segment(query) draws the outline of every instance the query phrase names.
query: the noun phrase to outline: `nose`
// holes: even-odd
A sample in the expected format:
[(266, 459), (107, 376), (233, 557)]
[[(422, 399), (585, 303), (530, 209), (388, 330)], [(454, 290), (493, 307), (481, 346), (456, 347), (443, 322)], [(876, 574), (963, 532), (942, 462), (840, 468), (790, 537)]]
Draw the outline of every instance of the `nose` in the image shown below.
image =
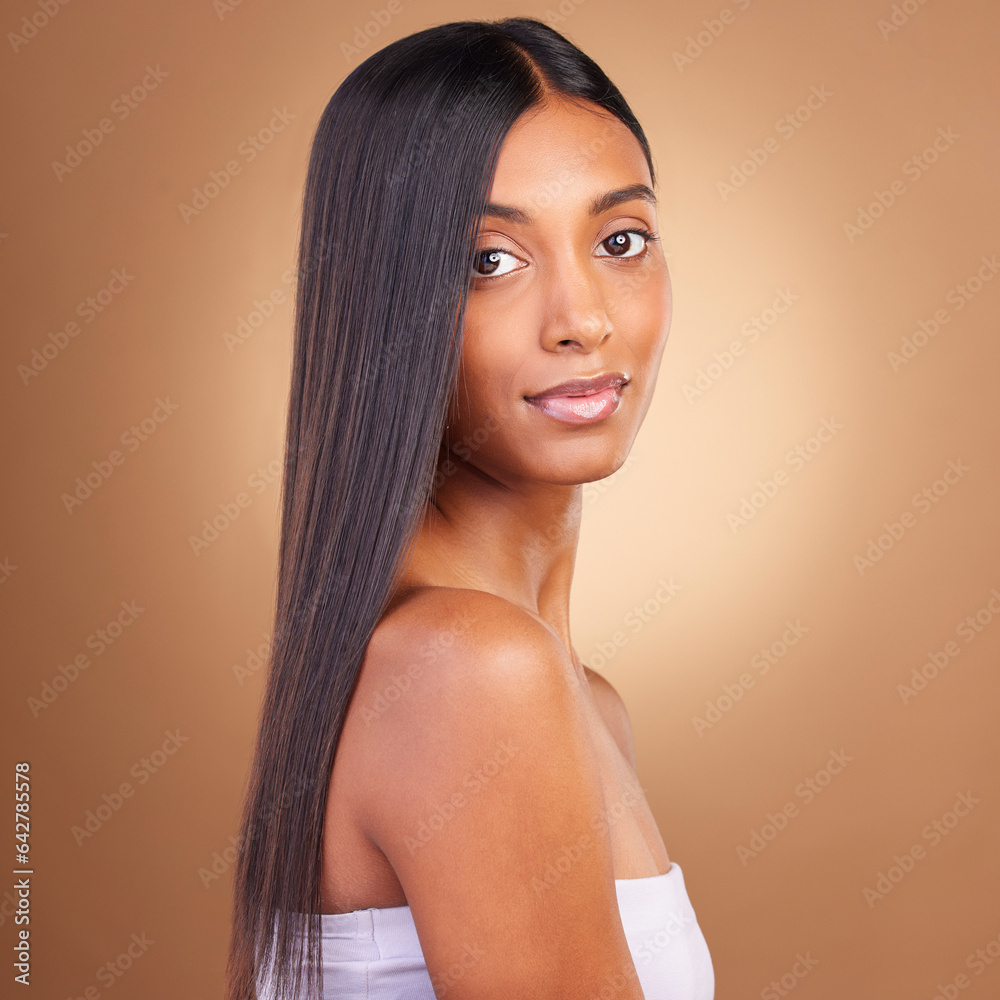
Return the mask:
[(613, 332), (613, 326), (593, 275), (579, 261), (566, 261), (552, 271), (545, 293), (545, 307), (540, 337), (543, 348), (550, 351), (576, 350), (586, 353), (593, 351)]

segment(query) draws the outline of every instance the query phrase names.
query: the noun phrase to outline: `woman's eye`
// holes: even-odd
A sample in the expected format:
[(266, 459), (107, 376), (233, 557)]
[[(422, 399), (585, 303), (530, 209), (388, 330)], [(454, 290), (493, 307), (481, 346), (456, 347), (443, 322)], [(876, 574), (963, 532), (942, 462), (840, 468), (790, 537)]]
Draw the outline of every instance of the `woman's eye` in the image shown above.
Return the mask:
[(489, 248), (477, 252), (474, 257), (473, 266), (474, 277), (493, 277), (509, 273), (517, 268), (518, 259), (511, 253), (495, 248)]
[(602, 256), (607, 255), (617, 257), (636, 257), (646, 248), (647, 238), (644, 233), (634, 230), (616, 232), (601, 242), (601, 247), (607, 250), (608, 254), (598, 254)]
[[(520, 269), (520, 259), (510, 252), (494, 247), (476, 251), (473, 258), (473, 277), (490, 278), (505, 275)], [(625, 230), (614, 233), (601, 242), (600, 246), (605, 252), (597, 255), (621, 258), (633, 258), (641, 256), (646, 249), (649, 241), (657, 237), (643, 230)]]

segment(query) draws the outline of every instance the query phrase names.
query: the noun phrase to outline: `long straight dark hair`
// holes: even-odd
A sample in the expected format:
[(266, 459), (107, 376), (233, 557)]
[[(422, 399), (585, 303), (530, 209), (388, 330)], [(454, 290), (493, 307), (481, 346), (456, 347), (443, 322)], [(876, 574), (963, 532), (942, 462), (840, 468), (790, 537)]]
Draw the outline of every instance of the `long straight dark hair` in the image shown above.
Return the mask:
[(227, 985), (227, 1000), (253, 1000), (268, 979), (267, 995), (282, 1000), (299, 995), (304, 967), (310, 997), (320, 984), (320, 885), (323, 830), (329, 779), (341, 729), (370, 638), (384, 611), (431, 493), (448, 408), (460, 371), (461, 335), (477, 227), (482, 218), (502, 141), (517, 118), (552, 92), (591, 101), (624, 123), (638, 139), (653, 173), (647, 138), (618, 89), (595, 63), (560, 34), (537, 19), (514, 18), (496, 22), (464, 21), (432, 27), (389, 44), (354, 69), (336, 90), (322, 115), (312, 147), (303, 201), (273, 645), (239, 832)]

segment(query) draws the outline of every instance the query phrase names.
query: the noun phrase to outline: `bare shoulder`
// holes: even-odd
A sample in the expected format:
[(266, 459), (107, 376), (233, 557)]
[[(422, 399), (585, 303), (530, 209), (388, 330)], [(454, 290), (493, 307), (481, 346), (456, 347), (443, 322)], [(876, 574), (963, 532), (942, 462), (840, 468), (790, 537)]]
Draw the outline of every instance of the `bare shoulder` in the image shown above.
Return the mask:
[(468, 636), (470, 640), (497, 648), (520, 641), (532, 642), (541, 639), (562, 647), (554, 633), (543, 623), (523, 609), (501, 597), (481, 590), (436, 586), (426, 586), (413, 589), (394, 606), (390, 614), (383, 620), (382, 627), (396, 638), (409, 638), (411, 630), (434, 634), (421, 636), (435, 648), (446, 648), (450, 640)]
[(484, 1000), (529, 994), (567, 1000), (599, 990), (609, 977), (627, 974), (620, 1000), (642, 997), (620, 919), (600, 769), (571, 658), (554, 632), (531, 614), (492, 594), (457, 589), (424, 588), (403, 600), (384, 618), (369, 650), (373, 691), (396, 680), (396, 692), (371, 719), (366, 745), (366, 767), (377, 790), (365, 820), (368, 836), (391, 864), (410, 907), (432, 983), (443, 985), (456, 962), (468, 965), (455, 994)]
[(632, 765), (633, 770), (637, 770), (634, 741), (630, 718), (625, 703), (613, 685), (603, 676), (585, 665), (585, 672), (591, 689), (606, 724), (625, 758)]
[[(412, 771), (422, 764), (432, 770), (440, 770), (440, 754), (461, 755), (474, 746), (484, 746), (485, 724), (492, 716), (510, 726), (513, 715), (528, 720), (536, 713), (557, 710), (573, 716), (574, 677), (572, 663), (557, 636), (544, 623), (501, 597), (478, 590), (442, 587), (416, 587), (383, 618), (372, 637), (365, 657), (366, 687), (359, 713), (371, 738), (367, 739), (370, 763), (382, 762), (394, 773), (402, 773), (394, 758), (406, 746), (406, 769)], [(414, 744), (419, 734), (428, 753)]]
[[(471, 684), (489, 684), (513, 679), (555, 682), (572, 677), (572, 663), (557, 636), (547, 625), (502, 597), (478, 590), (444, 587), (419, 587), (393, 606), (374, 632), (366, 658), (376, 674), (396, 676), (403, 672), (409, 679), (423, 681), (416, 687), (430, 689), (451, 687), (461, 691)], [(540, 664), (530, 658), (541, 656)], [(519, 677), (521, 671), (531, 675)]]
[(394, 824), (401, 796), (421, 798), (449, 768), (442, 762), (467, 760), (470, 765), (492, 748), (490, 724), (510, 735), (517, 719), (527, 721), (539, 714), (560, 715), (569, 726), (580, 710), (574, 698), (572, 663), (560, 641), (546, 625), (505, 599), (482, 591), (442, 587), (420, 587), (392, 607), (373, 634), (365, 659), (366, 682), (358, 708), (364, 730), (369, 773), (378, 773), (381, 791), (373, 802), (374, 809), (391, 801), (393, 813), (368, 817), (370, 829)]

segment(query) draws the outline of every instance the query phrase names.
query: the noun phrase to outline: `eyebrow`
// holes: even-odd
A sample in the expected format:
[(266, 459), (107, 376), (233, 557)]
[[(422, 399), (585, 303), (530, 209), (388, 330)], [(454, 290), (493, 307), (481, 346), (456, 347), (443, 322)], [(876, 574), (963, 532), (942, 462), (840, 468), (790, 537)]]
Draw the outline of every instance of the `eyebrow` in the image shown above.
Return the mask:
[[(594, 199), (589, 208), (589, 215), (596, 216), (608, 211), (624, 202), (639, 199), (646, 201), (655, 208), (657, 203), (656, 196), (646, 184), (638, 183), (627, 187), (608, 192)], [(523, 210), (515, 207), (493, 203), (487, 203), (483, 216), (491, 216), (519, 224), (530, 224), (532, 218)]]

